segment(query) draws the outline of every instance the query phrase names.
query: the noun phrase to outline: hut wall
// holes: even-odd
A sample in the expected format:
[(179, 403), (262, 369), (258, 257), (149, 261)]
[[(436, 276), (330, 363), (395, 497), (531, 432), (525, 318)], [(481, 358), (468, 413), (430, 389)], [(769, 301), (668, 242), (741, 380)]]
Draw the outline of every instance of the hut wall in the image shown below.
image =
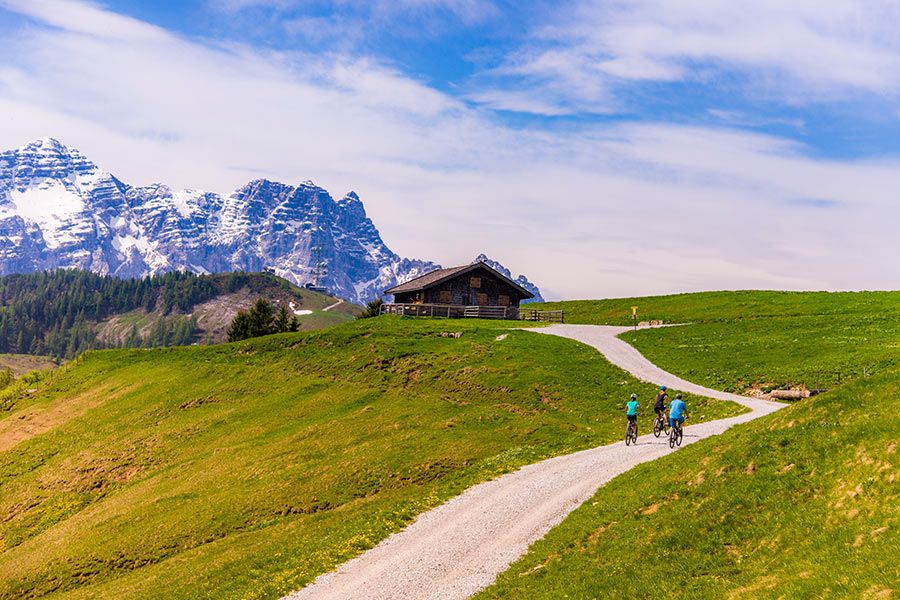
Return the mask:
[[(471, 272), (463, 274), (425, 290), (425, 302), (435, 304), (473, 305), (494, 306), (507, 306), (518, 307), (522, 298), (519, 291), (485, 269), (478, 269)], [(397, 302), (404, 302), (399, 299), (399, 294)]]
[(394, 298), (394, 302), (400, 304), (410, 304), (423, 303), (425, 295), (424, 292), (406, 292), (396, 294)]

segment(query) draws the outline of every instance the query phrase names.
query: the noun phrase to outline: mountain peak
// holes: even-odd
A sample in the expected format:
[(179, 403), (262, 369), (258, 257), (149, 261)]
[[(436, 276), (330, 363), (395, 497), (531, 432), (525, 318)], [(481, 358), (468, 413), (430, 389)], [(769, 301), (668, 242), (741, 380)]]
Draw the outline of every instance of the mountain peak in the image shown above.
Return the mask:
[(355, 192), (351, 191), (338, 201), (339, 205), (345, 207), (358, 204), (361, 205), (362, 203), (358, 195)]
[(62, 153), (76, 152), (78, 151), (70, 148), (55, 138), (47, 136), (44, 136), (36, 139), (19, 148), (20, 151), (24, 150), (41, 151), (48, 153), (53, 153), (57, 154)]

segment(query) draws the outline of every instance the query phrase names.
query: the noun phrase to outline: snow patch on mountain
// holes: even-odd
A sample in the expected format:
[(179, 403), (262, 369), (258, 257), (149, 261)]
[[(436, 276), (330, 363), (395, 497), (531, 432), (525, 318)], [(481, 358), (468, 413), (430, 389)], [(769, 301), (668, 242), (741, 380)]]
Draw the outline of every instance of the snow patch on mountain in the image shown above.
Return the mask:
[(45, 181), (40, 186), (21, 190), (15, 189), (9, 192), (9, 200), (12, 210), (26, 221), (38, 226), (48, 248), (55, 249), (65, 244), (76, 243), (79, 239), (72, 233), (73, 221), (85, 208), (82, 198), (75, 192), (69, 190), (61, 182)]

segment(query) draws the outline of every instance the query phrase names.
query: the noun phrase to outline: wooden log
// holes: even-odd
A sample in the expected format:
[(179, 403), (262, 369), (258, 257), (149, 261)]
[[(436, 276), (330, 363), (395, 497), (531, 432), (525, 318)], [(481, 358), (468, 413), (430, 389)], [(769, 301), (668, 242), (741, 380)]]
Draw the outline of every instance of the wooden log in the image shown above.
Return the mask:
[(793, 400), (797, 400), (811, 397), (810, 396), (810, 390), (774, 390), (770, 393), (770, 397), (774, 399)]

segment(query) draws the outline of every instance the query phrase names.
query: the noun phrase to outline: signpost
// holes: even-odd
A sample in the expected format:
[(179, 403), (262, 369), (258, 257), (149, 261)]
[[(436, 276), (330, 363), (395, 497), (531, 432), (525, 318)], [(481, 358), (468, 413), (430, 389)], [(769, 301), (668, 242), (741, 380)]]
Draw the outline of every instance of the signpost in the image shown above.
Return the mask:
[(636, 332), (637, 326), (637, 318), (636, 318), (638, 306), (632, 306), (631, 308), (634, 327), (634, 331)]

